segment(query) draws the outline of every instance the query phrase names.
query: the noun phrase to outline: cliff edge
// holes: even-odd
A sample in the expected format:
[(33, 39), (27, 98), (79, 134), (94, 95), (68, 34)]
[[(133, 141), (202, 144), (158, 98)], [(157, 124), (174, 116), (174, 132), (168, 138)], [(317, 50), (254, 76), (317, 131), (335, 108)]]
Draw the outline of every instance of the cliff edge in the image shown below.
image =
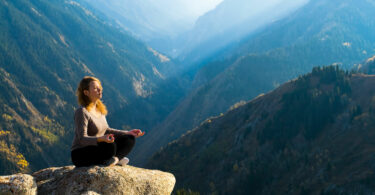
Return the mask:
[[(117, 194), (132, 194), (136, 195), (145, 194), (171, 194), (176, 181), (173, 174), (155, 170), (150, 170), (129, 166), (101, 167), (97, 166), (77, 168), (73, 166), (66, 166), (64, 167), (53, 167), (40, 170), (32, 174), (32, 176), (37, 185), (37, 193), (40, 194)], [(10, 179), (7, 183), (4, 182), (0, 183), (0, 189), (5, 191), (0, 191), (0, 194), (14, 194), (14, 191), (5, 189), (9, 188), (2, 188), (2, 185), (6, 186), (10, 186), (14, 185)], [(0, 180), (4, 180), (6, 178), (11, 178), (15, 175), (10, 176), (1, 176)]]

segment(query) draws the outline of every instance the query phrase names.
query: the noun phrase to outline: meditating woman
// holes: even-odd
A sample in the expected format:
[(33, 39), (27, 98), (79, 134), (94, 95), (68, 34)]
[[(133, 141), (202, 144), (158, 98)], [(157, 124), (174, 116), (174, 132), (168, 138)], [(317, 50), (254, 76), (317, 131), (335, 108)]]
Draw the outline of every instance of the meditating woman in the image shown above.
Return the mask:
[(100, 99), (102, 98), (102, 88), (101, 83), (97, 78), (86, 76), (80, 81), (77, 91), (78, 103), (82, 106), (75, 111), (74, 122), (75, 120), (75, 134), (71, 150), (71, 157), (73, 164), (77, 167), (97, 165), (107, 166), (120, 165), (124, 166), (130, 161), (126, 156), (131, 150), (135, 143), (135, 138), (145, 135), (140, 129), (134, 129), (130, 131), (118, 130), (109, 127), (106, 120), (107, 109)]

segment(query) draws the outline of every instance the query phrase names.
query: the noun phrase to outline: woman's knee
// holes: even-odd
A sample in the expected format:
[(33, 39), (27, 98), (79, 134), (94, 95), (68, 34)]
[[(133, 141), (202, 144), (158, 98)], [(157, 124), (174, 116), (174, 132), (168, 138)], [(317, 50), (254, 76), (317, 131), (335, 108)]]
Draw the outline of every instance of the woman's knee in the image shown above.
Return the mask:
[(132, 135), (128, 135), (128, 140), (127, 141), (129, 146), (132, 147), (135, 145), (136, 140), (134, 136)]
[(135, 136), (131, 135), (128, 135), (129, 136), (129, 140), (134, 146), (136, 139), (135, 140)]
[[(133, 146), (135, 143), (135, 137), (132, 135), (122, 135), (118, 137), (117, 140), (118, 142), (125, 143), (128, 145), (129, 145)], [(115, 139), (116, 141), (116, 138)]]

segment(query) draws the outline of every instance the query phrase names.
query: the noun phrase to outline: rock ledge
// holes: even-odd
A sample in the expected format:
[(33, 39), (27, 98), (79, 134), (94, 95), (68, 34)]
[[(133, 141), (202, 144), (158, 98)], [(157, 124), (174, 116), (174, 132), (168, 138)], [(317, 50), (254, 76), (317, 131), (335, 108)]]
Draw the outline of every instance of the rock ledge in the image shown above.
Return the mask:
[(11, 194), (24, 195), (32, 195), (36, 194), (37, 188), (37, 186), (35, 180), (32, 176), (25, 174), (15, 174), (13, 175), (5, 176), (1, 176), (0, 179), (0, 194), (3, 195)]
[[(21, 174), (0, 177), (0, 194), (35, 194), (37, 189), (37, 194), (104, 194), (132, 194), (136, 195), (145, 194), (160, 194), (164, 195), (171, 194), (176, 181), (174, 176), (172, 174), (156, 170), (151, 170), (128, 166), (101, 167), (97, 166), (89, 167), (76, 168), (73, 166), (67, 166), (63, 167), (53, 167), (40, 170), (31, 175)], [(4, 187), (11, 186), (15, 186), (15, 181), (17, 184), (17, 179), (10, 180), (9, 178), (16, 178), (17, 175), (22, 175), (22, 178), (27, 178), (32, 182), (27, 182), (31, 190), (26, 192), (25, 187), (22, 187), (23, 191), (18, 191), (10, 190), (6, 191)], [(8, 185), (3, 181), (8, 181)]]

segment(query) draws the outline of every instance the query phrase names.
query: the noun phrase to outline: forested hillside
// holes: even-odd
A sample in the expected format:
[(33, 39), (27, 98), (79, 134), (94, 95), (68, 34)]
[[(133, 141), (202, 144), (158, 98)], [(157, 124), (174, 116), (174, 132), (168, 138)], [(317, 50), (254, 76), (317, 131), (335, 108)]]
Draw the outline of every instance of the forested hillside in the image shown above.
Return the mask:
[(359, 74), (351, 74), (340, 69), (336, 65), (322, 68), (314, 68), (312, 72), (297, 79), (286, 83), (272, 91), (235, 108), (220, 116), (208, 118), (197, 127), (155, 154), (149, 162), (148, 167), (172, 172), (177, 178), (177, 189), (188, 189), (205, 194), (329, 194), (371, 194), (375, 193), (374, 171), (375, 107), (375, 76)]
[[(375, 5), (374, 1), (354, 1), (350, 0), (338, 1), (315, 0), (309, 3), (284, 19), (277, 21), (245, 39), (234, 49), (222, 53), (204, 66), (196, 75), (193, 84), (196, 88), (188, 95), (184, 99), (162, 124), (158, 126), (151, 132), (153, 140), (144, 139), (148, 142), (139, 150), (146, 151), (155, 151), (181, 135), (188, 130), (200, 124), (205, 119), (211, 116), (215, 116), (226, 111), (233, 105), (242, 101), (246, 101), (275, 88), (285, 82), (308, 72), (315, 66), (334, 64), (345, 69), (350, 69), (353, 65), (373, 55), (375, 50), (375, 35), (369, 32), (375, 32), (374, 11)], [(141, 162), (145, 162), (148, 155), (137, 156)]]
[[(172, 108), (183, 92), (178, 82), (169, 86), (169, 75), (173, 73), (175, 65), (171, 60), (119, 29), (103, 16), (94, 15), (88, 8), (76, 1), (50, 0), (20, 0), (14, 1), (0, 0), (0, 99), (0, 145), (0, 174), (7, 174), (22, 171), (34, 170), (50, 166), (56, 166), (70, 164), (70, 149), (73, 133), (73, 119), (74, 109), (78, 107), (76, 102), (75, 91), (79, 81), (84, 75), (92, 75), (101, 79), (104, 89), (104, 100), (109, 110), (108, 120), (110, 125), (115, 128), (120, 128), (138, 127), (146, 130), (155, 123), (162, 119)], [(166, 91), (175, 93), (169, 96)]]

